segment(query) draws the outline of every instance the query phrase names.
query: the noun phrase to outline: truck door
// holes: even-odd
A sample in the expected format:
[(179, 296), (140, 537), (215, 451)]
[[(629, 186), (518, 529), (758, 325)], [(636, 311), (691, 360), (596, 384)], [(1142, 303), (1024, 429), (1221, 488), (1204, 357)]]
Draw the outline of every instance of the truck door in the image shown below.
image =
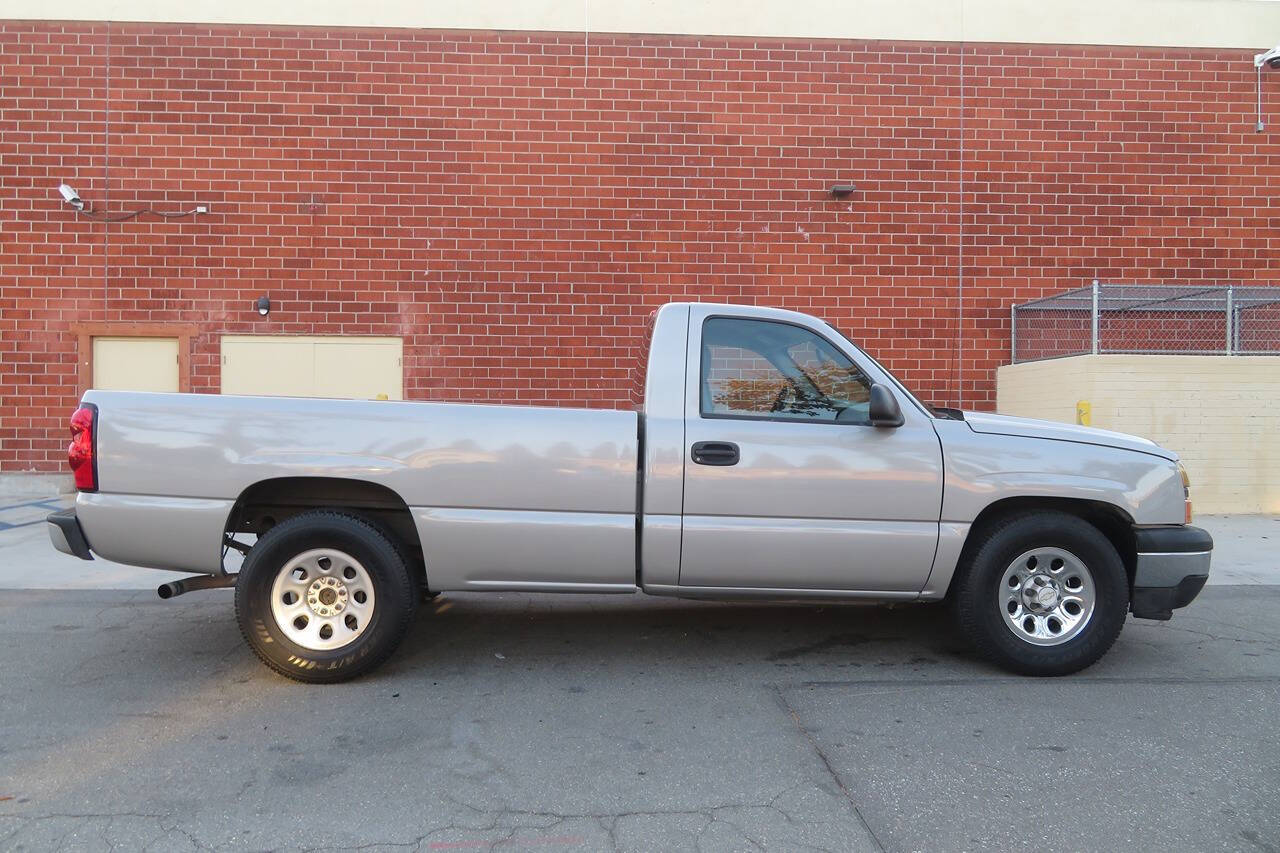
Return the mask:
[(938, 538), (942, 483), (940, 443), (928, 416), (898, 393), (905, 423), (895, 428), (870, 426), (868, 396), (876, 366), (861, 367), (823, 328), (758, 316), (724, 316), (693, 306), (687, 358), (684, 506), (679, 583), (681, 587), (917, 593), (929, 576)]

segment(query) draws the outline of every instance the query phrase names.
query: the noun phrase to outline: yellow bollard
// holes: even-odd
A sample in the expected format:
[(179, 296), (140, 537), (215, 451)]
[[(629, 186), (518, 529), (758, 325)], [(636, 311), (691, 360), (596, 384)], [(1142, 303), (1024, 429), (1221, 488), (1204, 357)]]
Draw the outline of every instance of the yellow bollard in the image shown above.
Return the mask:
[(1076, 402), (1076, 424), (1088, 426), (1091, 425), (1091, 403), (1086, 400), (1081, 400)]

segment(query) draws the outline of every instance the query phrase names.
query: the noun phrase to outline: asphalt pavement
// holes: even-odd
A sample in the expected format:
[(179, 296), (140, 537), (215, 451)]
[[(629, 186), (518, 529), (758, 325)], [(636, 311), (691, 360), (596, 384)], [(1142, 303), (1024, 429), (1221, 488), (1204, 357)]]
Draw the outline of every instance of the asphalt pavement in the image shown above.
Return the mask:
[[(401, 651), (372, 677), (337, 686), (306, 686), (280, 678), (257, 663), (240, 638), (226, 589), (160, 601), (151, 589), (41, 589), (15, 582), (13, 561), (44, 560), (24, 544), (30, 528), (13, 524), (0, 540), (0, 651), (0, 850), (374, 849), (705, 850), (1280, 850), (1280, 585), (1257, 582), (1213, 585), (1168, 624), (1131, 619), (1115, 648), (1100, 664), (1072, 678), (1030, 679), (1007, 675), (971, 655), (935, 606), (870, 607), (682, 602), (636, 596), (456, 595), (427, 604)], [(1269, 581), (1276, 569), (1265, 535), (1280, 521), (1260, 519), (1232, 553), (1259, 561), (1234, 568)], [(127, 572), (132, 570), (56, 557), (67, 572)], [(148, 588), (162, 573), (142, 572)]]

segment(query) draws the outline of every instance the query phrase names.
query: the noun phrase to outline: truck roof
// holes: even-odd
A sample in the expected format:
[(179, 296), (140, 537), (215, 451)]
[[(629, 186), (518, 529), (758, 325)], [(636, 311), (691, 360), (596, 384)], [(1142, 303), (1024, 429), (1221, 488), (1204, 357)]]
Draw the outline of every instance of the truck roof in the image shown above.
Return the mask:
[(668, 302), (661, 308), (689, 308), (694, 307), (750, 316), (784, 319), (794, 321), (811, 322), (815, 320), (826, 323), (819, 317), (806, 313), (777, 308), (741, 303), (720, 303), (693, 301)]

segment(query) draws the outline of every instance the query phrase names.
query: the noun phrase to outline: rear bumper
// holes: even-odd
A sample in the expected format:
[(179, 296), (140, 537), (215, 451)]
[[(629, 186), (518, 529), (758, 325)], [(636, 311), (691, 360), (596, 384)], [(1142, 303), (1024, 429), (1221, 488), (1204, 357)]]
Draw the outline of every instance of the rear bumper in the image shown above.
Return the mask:
[(88, 543), (81, 528), (74, 507), (51, 513), (47, 518), (49, 535), (54, 548), (59, 551), (87, 560), (93, 560)]
[(1172, 610), (1187, 606), (1199, 593), (1207, 581), (1213, 544), (1211, 535), (1203, 529), (1191, 526), (1134, 529), (1137, 555), (1130, 610), (1139, 618), (1167, 620), (1172, 617)]

